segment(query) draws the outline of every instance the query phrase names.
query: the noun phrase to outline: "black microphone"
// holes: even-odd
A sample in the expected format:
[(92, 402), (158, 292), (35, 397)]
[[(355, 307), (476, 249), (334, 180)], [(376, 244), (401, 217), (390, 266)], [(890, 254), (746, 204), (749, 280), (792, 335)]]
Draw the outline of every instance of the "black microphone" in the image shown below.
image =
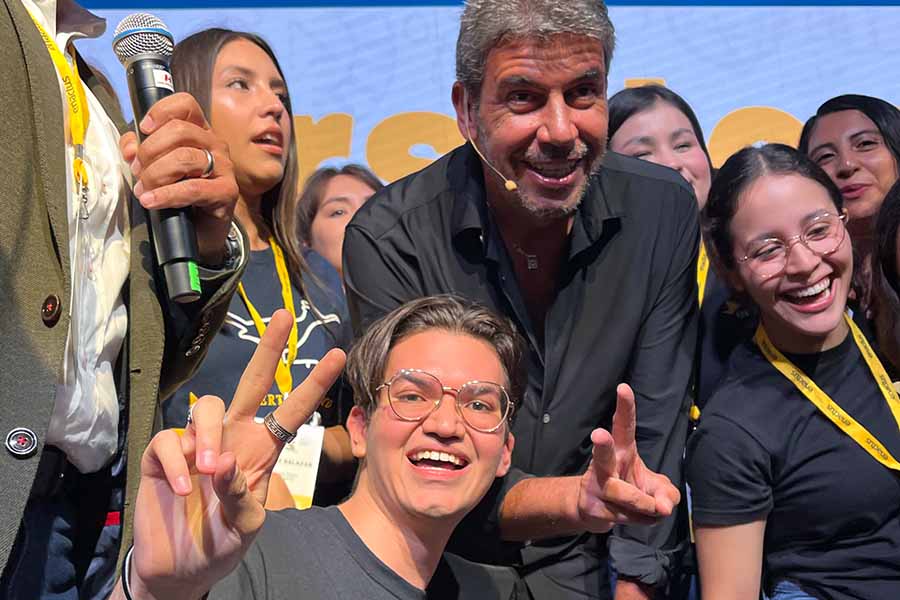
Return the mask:
[[(139, 128), (139, 124), (154, 103), (174, 93), (173, 79), (169, 67), (169, 62), (174, 50), (174, 38), (161, 20), (153, 15), (145, 13), (135, 13), (124, 18), (115, 29), (113, 41), (113, 50), (125, 68), (134, 117), (135, 130), (140, 141), (144, 137)], [(198, 252), (196, 235), (189, 207), (148, 210), (157, 261), (162, 268), (169, 299), (181, 303), (193, 302), (200, 298), (201, 289), (197, 263)]]

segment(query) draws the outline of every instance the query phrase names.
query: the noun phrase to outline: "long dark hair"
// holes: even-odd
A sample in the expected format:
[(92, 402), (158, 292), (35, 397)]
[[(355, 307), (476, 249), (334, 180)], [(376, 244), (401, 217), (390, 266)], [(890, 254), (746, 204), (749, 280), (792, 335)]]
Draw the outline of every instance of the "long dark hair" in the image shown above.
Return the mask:
[(805, 155), (809, 153), (809, 144), (812, 133), (819, 118), (832, 113), (848, 110), (857, 110), (866, 115), (877, 127), (894, 158), (896, 164), (900, 169), (900, 110), (891, 104), (881, 99), (864, 95), (846, 94), (829, 99), (819, 107), (814, 116), (807, 120), (802, 130), (798, 146), (799, 150)]
[(823, 170), (812, 162), (806, 155), (791, 147), (783, 144), (767, 144), (761, 147), (746, 147), (730, 157), (719, 170), (712, 184), (707, 202), (701, 215), (704, 238), (712, 243), (712, 249), (720, 265), (729, 270), (733, 269), (736, 263), (733, 253), (733, 241), (730, 230), (730, 224), (736, 212), (740, 196), (754, 182), (764, 175), (797, 175), (814, 181), (825, 187), (838, 212), (843, 209), (843, 198), (838, 188)]
[(311, 245), (311, 226), (321, 204), (327, 184), (330, 180), (339, 175), (344, 175), (356, 178), (376, 192), (385, 186), (380, 179), (364, 166), (356, 164), (348, 164), (340, 168), (326, 167), (317, 169), (307, 180), (301, 193), (296, 201), (297, 227), (297, 235), (302, 243)]
[[(662, 101), (672, 106), (684, 114), (690, 123), (701, 148), (709, 161), (709, 154), (701, 127), (696, 115), (688, 103), (679, 95), (667, 87), (656, 84), (650, 84), (643, 86), (623, 89), (612, 96), (608, 104), (609, 119), (608, 134), (608, 140), (612, 138), (618, 130), (630, 117), (653, 107), (657, 102)], [(710, 168), (712, 173), (712, 164), (710, 159)]]
[(895, 369), (900, 369), (900, 284), (897, 260), (897, 238), (900, 227), (900, 180), (887, 193), (882, 204), (876, 220), (876, 244), (872, 267), (875, 295), (877, 300), (876, 311), (876, 330), (880, 348), (891, 360)]
[[(176, 45), (171, 62), (171, 67), (176, 89), (192, 93), (206, 114), (210, 114), (213, 72), (216, 59), (224, 46), (235, 40), (247, 40), (261, 48), (270, 58), (284, 80), (284, 74), (276, 57), (267, 42), (255, 34), (219, 28), (210, 28), (191, 35)], [(296, 217), (293, 210), (292, 199), (296, 193), (298, 178), (298, 165), (294, 140), (293, 117), (289, 95), (283, 104), (292, 125), (291, 137), (286, 145), (287, 156), (282, 180), (262, 195), (261, 206), (262, 217), (283, 251), (292, 283), (312, 307), (312, 300), (307, 293), (303, 277), (310, 273), (295, 233)]]
[[(897, 248), (897, 234), (900, 227), (900, 180), (891, 187), (886, 195), (876, 221), (876, 248), (875, 257), (880, 271), (888, 288), (892, 290), (895, 298), (900, 297), (900, 281), (898, 281)], [(900, 300), (896, 304), (900, 308)]]

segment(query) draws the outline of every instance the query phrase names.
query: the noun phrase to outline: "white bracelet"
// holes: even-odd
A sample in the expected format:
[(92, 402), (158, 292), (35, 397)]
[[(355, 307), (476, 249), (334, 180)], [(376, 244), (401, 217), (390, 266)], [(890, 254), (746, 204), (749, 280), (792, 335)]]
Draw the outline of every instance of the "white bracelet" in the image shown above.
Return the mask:
[(133, 544), (126, 553), (123, 563), (121, 578), (123, 594), (127, 600), (134, 600), (130, 588), (130, 568), (132, 556), (134, 548)]

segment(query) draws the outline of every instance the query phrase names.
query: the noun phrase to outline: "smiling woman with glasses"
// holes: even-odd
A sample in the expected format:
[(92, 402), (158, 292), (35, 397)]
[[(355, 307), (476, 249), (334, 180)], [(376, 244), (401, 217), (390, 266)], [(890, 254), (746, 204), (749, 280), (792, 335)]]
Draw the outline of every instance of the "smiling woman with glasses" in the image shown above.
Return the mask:
[(818, 256), (827, 257), (839, 249), (846, 235), (845, 222), (847, 213), (835, 214), (824, 211), (814, 215), (805, 226), (803, 232), (786, 240), (776, 237), (766, 237), (752, 241), (747, 248), (747, 254), (738, 259), (738, 263), (746, 263), (752, 271), (764, 279), (780, 275), (786, 268), (792, 248), (799, 243)]
[(730, 285), (758, 308), (760, 323), (753, 340), (734, 350), (727, 374), (703, 410), (699, 426), (688, 442), (687, 468), (692, 497), (703, 597), (758, 600), (761, 588), (771, 600), (878, 598), (895, 597), (900, 585), (900, 487), (898, 483), (900, 448), (900, 400), (876, 354), (846, 311), (853, 273), (853, 256), (840, 192), (827, 175), (804, 155), (787, 146), (773, 144), (739, 151), (719, 171), (702, 216), (704, 232)]

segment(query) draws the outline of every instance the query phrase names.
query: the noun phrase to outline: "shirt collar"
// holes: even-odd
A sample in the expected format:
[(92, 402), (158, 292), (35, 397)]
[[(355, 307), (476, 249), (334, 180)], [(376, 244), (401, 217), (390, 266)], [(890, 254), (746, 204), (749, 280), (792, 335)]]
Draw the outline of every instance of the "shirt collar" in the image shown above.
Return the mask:
[[(489, 234), (493, 229), (487, 207), (482, 164), (468, 142), (451, 156), (447, 171), (449, 186), (454, 198), (454, 204), (451, 219), (451, 233), (454, 239), (465, 233), (477, 235), (488, 257), (496, 259), (500, 250), (492, 240), (498, 236)], [(625, 212), (620, 198), (606, 193), (604, 184), (606, 178), (602, 170), (591, 178), (587, 192), (576, 213), (571, 233), (570, 258), (587, 249), (601, 239), (605, 220), (619, 220)]]
[(106, 31), (106, 20), (94, 14), (82, 7), (73, 0), (57, 0), (57, 23), (58, 31), (74, 33), (79, 37), (98, 38)]
[(54, 36), (64, 33), (71, 34), (70, 38), (79, 38), (83, 37), (92, 38), (100, 37), (106, 31), (106, 21), (82, 7), (73, 0), (22, 0), (23, 5), (28, 9), (37, 9), (42, 17), (45, 25), (49, 26), (49, 33)]

